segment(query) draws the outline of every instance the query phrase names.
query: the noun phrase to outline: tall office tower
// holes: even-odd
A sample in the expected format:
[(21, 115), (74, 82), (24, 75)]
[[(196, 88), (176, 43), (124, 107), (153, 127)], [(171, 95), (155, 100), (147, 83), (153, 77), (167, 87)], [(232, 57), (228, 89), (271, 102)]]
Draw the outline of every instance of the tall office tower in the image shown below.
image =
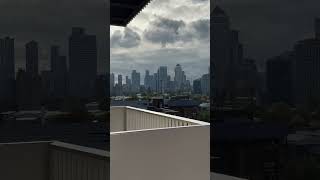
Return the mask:
[(118, 76), (118, 84), (121, 88), (123, 84), (122, 83), (122, 75), (120, 73)]
[(39, 55), (38, 52), (38, 43), (35, 41), (30, 41), (25, 45), (26, 51), (26, 72), (32, 76), (33, 77), (37, 76), (38, 74)]
[(55, 45), (53, 46), (51, 46), (50, 57), (50, 63), (51, 71), (56, 71), (57, 69), (57, 59), (58, 59), (60, 55), (59, 51), (60, 47)]
[(167, 91), (168, 77), (167, 71), (167, 67), (165, 66), (161, 66), (160, 68), (159, 66), (158, 73), (158, 77), (159, 87), (158, 92), (163, 93)]
[(115, 85), (115, 77), (114, 73), (111, 73), (110, 78), (110, 88), (113, 88)]
[(220, 7), (216, 6), (211, 14), (211, 27), (210, 31), (211, 35), (210, 47), (211, 55), (210, 60), (211, 68), (210, 72), (211, 76), (214, 72), (214, 78), (212, 82), (213, 83), (211, 91), (213, 98), (216, 98), (216, 102), (223, 103), (224, 99), (229, 98), (233, 98), (234, 94), (235, 80), (234, 81), (235, 73), (235, 65), (239, 59), (238, 58), (243, 55), (241, 52), (237, 52), (242, 49), (238, 42), (238, 32), (230, 30), (230, 25), (229, 18), (226, 14)]
[(51, 74), (52, 96), (55, 98), (62, 98), (66, 96), (67, 94), (67, 63), (66, 56), (61, 56), (59, 52), (59, 47), (57, 46), (52, 46), (51, 49), (51, 60), (50, 58), (51, 64)]
[(154, 73), (153, 80), (153, 90), (158, 92), (159, 86), (159, 79), (158, 81), (159, 78), (158, 73)]
[(54, 87), (54, 93), (56, 97), (61, 98), (65, 97), (67, 94), (68, 84), (68, 80), (67, 76), (68, 74), (67, 67), (67, 63), (66, 56), (59, 56), (57, 60), (57, 70), (53, 72), (55, 77), (55, 80), (53, 85)]
[[(42, 92), (42, 98), (45, 102), (46, 101), (52, 98), (53, 94), (53, 87), (52, 78), (53, 80), (52, 75), (52, 71), (44, 70), (45, 71), (41, 71), (41, 76), (40, 74), (41, 78)], [(21, 73), (21, 69), (20, 72)], [(21, 76), (21, 74), (19, 75)]]
[(117, 79), (117, 84), (115, 86), (116, 95), (121, 96), (123, 95), (123, 90), (122, 75), (120, 74), (118, 74)]
[(252, 99), (252, 98), (257, 97), (258, 93), (258, 73), (255, 60), (247, 58), (244, 58), (241, 63), (237, 70), (237, 77), (236, 81), (237, 81), (235, 94), (239, 97), (248, 97)]
[(95, 83), (97, 72), (97, 44), (95, 35), (88, 35), (83, 28), (72, 28), (72, 33), (69, 39), (69, 96), (72, 96), (82, 98), (89, 98), (94, 96), (95, 88)]
[(126, 76), (125, 79), (125, 83), (126, 83), (124, 87), (124, 92), (126, 93), (130, 93), (131, 91), (131, 79), (130, 81), (129, 76)]
[(111, 96), (114, 95), (115, 91), (114, 93), (115, 83), (115, 77), (114, 73), (111, 73), (110, 78), (110, 94)]
[(229, 72), (227, 78), (228, 76), (227, 82), (228, 80), (228, 91), (230, 98), (232, 98), (236, 96), (241, 96), (244, 94), (238, 89), (237, 84), (239, 83), (240, 79), (239, 80), (240, 75), (239, 75), (241, 67), (245, 67), (247, 63), (245, 61), (244, 63), (243, 52), (243, 47), (241, 43), (239, 41), (239, 32), (235, 30), (231, 30), (230, 41), (230, 63), (228, 69)]
[(183, 75), (184, 77), (183, 73), (182, 68), (180, 64), (177, 64), (174, 70), (175, 72), (174, 80), (176, 88), (176, 90), (180, 90), (182, 88), (183, 80)]
[(132, 73), (132, 79), (131, 77), (132, 81), (132, 86), (131, 88), (132, 92), (136, 93), (140, 91), (140, 73), (139, 73), (135, 70), (133, 70)]
[(126, 76), (126, 84), (127, 86), (131, 86), (131, 79), (130, 81), (129, 76)]
[[(320, 90), (320, 39), (315, 38), (307, 39), (297, 42), (294, 48), (295, 55), (294, 62), (294, 95), (295, 103), (298, 104), (303, 103), (311, 99), (320, 98), (319, 94)], [(318, 26), (317, 22), (314, 26)], [(317, 36), (317, 34), (314, 35)]]
[(13, 104), (14, 98), (14, 88), (15, 72), (15, 68), (14, 43), (14, 39), (9, 37), (7, 37), (3, 39), (0, 39), (0, 105), (3, 107), (2, 105), (6, 106), (10, 104), (11, 107), (11, 101)]
[(19, 109), (22, 110), (36, 110), (40, 108), (41, 106), (41, 100), (43, 97), (42, 84), (41, 79), (39, 75), (35, 75), (29, 72), (29, 73), (21, 69), (18, 70), (16, 81), (16, 88), (17, 104)]
[(202, 93), (201, 88), (201, 78), (199, 79), (197, 79), (193, 81), (193, 93), (196, 94), (201, 94)]
[(293, 75), (292, 70), (292, 63), (293, 59), (291, 58), (290, 54), (283, 54), (283, 55), (275, 57), (272, 58), (267, 61), (266, 68), (266, 85), (268, 96), (269, 103), (276, 103), (281, 102), (289, 104), (293, 103), (292, 102), (292, 93), (293, 89), (292, 84), (293, 83), (292, 79)]
[(201, 78), (201, 92), (204, 96), (205, 95), (209, 96), (210, 92), (210, 79), (209, 74), (204, 74)]
[(151, 78), (149, 70), (146, 70), (145, 74), (144, 85), (146, 89), (150, 88), (151, 86), (151, 79), (149, 78)]
[(315, 37), (316, 39), (320, 39), (320, 18), (315, 18), (315, 22), (313, 23), (315, 23), (314, 28)]

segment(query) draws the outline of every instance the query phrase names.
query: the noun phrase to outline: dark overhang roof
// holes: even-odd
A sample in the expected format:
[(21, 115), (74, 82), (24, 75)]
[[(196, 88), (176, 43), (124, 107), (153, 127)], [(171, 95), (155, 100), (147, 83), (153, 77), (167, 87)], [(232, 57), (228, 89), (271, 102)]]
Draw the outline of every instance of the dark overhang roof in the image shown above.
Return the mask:
[(111, 25), (122, 26), (126, 26), (142, 9), (152, 0), (111, 0), (110, 5), (110, 21)]

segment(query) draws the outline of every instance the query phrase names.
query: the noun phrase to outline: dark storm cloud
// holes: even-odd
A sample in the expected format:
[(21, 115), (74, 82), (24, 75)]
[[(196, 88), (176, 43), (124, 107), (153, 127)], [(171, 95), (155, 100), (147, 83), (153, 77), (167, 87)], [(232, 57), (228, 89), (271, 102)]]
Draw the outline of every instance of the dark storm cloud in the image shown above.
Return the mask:
[(107, 65), (106, 40), (108, 36), (106, 24), (106, 2), (103, 0), (93, 0), (89, 1), (83, 0), (57, 0), (53, 1), (47, 0), (35, 0), (31, 1), (17, 0), (2, 0), (0, 3), (0, 37), (11, 36), (15, 38), (16, 50), (16, 63), (18, 67), (23, 67), (25, 63), (25, 55), (24, 44), (31, 40), (35, 40), (39, 42), (40, 52), (39, 64), (41, 69), (48, 69), (49, 60), (48, 59), (50, 45), (54, 44), (61, 45), (64, 55), (67, 55), (67, 49), (68, 37), (71, 32), (71, 28), (75, 26), (80, 26), (86, 28), (89, 34), (97, 34), (98, 44), (99, 67), (98, 68), (99, 72), (105, 71)]
[(174, 20), (166, 18), (160, 17), (154, 21), (150, 23), (150, 27), (144, 32), (144, 36), (147, 40), (152, 42), (155, 43), (160, 43), (164, 46), (169, 43), (174, 43), (180, 40), (180, 33), (181, 29), (185, 27), (185, 22), (181, 20)]
[(220, 6), (225, 9), (231, 18), (232, 26), (240, 31), (240, 37), (244, 43), (247, 55), (255, 58), (259, 61), (262, 62), (268, 58), (279, 54), (286, 50), (290, 50), (296, 41), (313, 36), (313, 26), (314, 18), (320, 16), (319, 6), (320, 8), (320, 1), (316, 0), (307, 0), (303, 1), (297, 0), (243, 0), (239, 1), (235, 0), (224, 0), (217, 3)]
[(202, 19), (188, 23), (185, 22), (181, 20), (176, 20), (160, 17), (158, 19), (152, 22), (151, 22), (149, 27), (144, 33), (144, 37), (149, 41), (153, 43), (159, 43), (163, 45), (161, 46), (165, 46), (168, 44), (173, 44), (177, 42), (187, 42), (195, 39), (198, 40), (204, 40), (204, 39), (208, 40), (209, 38), (209, 29), (210, 23), (209, 19)]
[(199, 36), (197, 38), (201, 40), (209, 40), (210, 38), (210, 20), (208, 19), (201, 19), (196, 21), (195, 21), (190, 24), (194, 31), (193, 35), (195, 36)]
[(122, 31), (118, 30), (113, 33), (111, 37), (110, 42), (112, 48), (117, 47), (130, 48), (135, 47), (140, 45), (141, 39), (140, 35), (136, 32), (129, 28), (125, 28), (124, 31)]

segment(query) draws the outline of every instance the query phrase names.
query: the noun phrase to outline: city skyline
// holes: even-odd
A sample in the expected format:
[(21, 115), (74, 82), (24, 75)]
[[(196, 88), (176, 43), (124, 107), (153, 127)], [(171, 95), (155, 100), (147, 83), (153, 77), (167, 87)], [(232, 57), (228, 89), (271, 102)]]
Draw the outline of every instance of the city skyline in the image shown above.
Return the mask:
[(160, 94), (169, 93), (189, 93), (205, 95), (209, 95), (210, 87), (210, 79), (209, 70), (200, 76), (196, 79), (192, 81), (187, 78), (186, 73), (182, 65), (176, 64), (173, 75), (168, 74), (168, 66), (159, 66), (157, 71), (153, 72), (146, 69), (143, 74), (135, 70), (131, 70), (131, 75), (124, 76), (121, 74), (114, 74), (112, 71), (110, 74), (110, 90), (111, 96), (131, 95), (138, 93), (162, 93)]
[(110, 26), (110, 44), (111, 48), (110, 55), (110, 64), (111, 72), (117, 72), (124, 75), (131, 74), (125, 69), (135, 69), (143, 73), (145, 69), (152, 71), (156, 71), (159, 66), (174, 66), (178, 63), (183, 64), (186, 72), (189, 72), (189, 76), (192, 80), (198, 77), (204, 71), (208, 70), (210, 56), (209, 49), (209, 40), (210, 36), (209, 32), (210, 2), (207, 0), (168, 0), (164, 1), (153, 1), (143, 10), (135, 18), (126, 28)]
[[(67, 39), (68, 53), (60, 53), (60, 45), (55, 44), (50, 46), (50, 61), (48, 70), (40, 70), (39, 65), (40, 47), (38, 41), (30, 40), (25, 44), (25, 68), (19, 68), (17, 72), (14, 71), (16, 62), (15, 53), (15, 39), (8, 37), (0, 40), (0, 102), (0, 111), (4, 109), (39, 109), (41, 106), (50, 104), (49, 102), (55, 99), (60, 100), (71, 97), (83, 99), (87, 99), (100, 98), (106, 96), (107, 92), (107, 85), (106, 72), (102, 76), (97, 73), (97, 58), (98, 51), (96, 35), (87, 33), (85, 28), (79, 27), (73, 27), (70, 32), (69, 36), (64, 38)], [(67, 58), (69, 62), (67, 66)]]
[[(156, 66), (154, 70), (147, 69), (141, 70), (143, 71), (138, 71), (135, 69), (131, 69), (126, 72), (128, 73), (122, 74), (118, 72), (115, 72), (111, 71), (110, 74), (114, 74), (115, 77), (119, 77), (117, 76), (120, 75), (122, 76), (122, 82), (124, 85), (126, 81), (125, 80), (126, 76), (131, 77), (132, 71), (135, 70), (139, 73), (140, 73), (141, 77), (144, 77), (140, 79), (140, 85), (144, 85), (144, 79), (146, 71), (149, 71), (150, 74), (156, 73), (158, 71), (159, 67), (167, 67), (168, 73), (168, 74), (171, 78), (171, 80), (174, 80), (175, 71), (175, 67), (176, 65), (172, 67), (170, 67), (167, 65), (161, 65), (157, 67)], [(189, 72), (185, 71), (184, 71), (186, 75), (186, 80), (188, 80), (191, 82), (200, 78), (201, 78), (202, 75), (210, 73), (209, 72), (209, 66), (207, 69), (207, 72), (203, 72), (197, 76), (192, 77), (188, 76)], [(115, 83), (118, 83), (118, 78), (115, 78)], [(183, 67), (182, 68), (186, 69), (185, 68), (183, 65), (184, 64), (179, 64)]]
[[(102, 73), (107, 71), (109, 62), (108, 61), (109, 56), (106, 39), (108, 39), (108, 32), (105, 28), (106, 18), (105, 13), (106, 2), (102, 0), (87, 1), (83, 0), (73, 1), (75, 0), (57, 1), (37, 0), (26, 3), (24, 1), (16, 0), (1, 0), (0, 23), (0, 39), (8, 36), (15, 39), (15, 46), (16, 54), (15, 58), (16, 64), (15, 71), (17, 72), (19, 68), (25, 68), (25, 51), (24, 47), (27, 42), (34, 40), (38, 42), (39, 46), (39, 70), (48, 70), (50, 65), (50, 46), (56, 44), (61, 44), (61, 53), (67, 55), (68, 50), (66, 37), (68, 36), (72, 27), (82, 27), (86, 28), (89, 34), (96, 34), (98, 42), (98, 51), (100, 52), (98, 55), (98, 72)], [(69, 13), (71, 9), (73, 13)]]
[(318, 9), (320, 2), (316, 0), (309, 0), (307, 4), (302, 1), (285, 1), (269, 0), (267, 1), (263, 0), (255, 2), (248, 0), (240, 1), (226, 0), (216, 2), (213, 6), (217, 5), (226, 11), (231, 20), (232, 28), (240, 31), (241, 33), (240, 39), (244, 47), (244, 55), (256, 60), (259, 71), (263, 71), (265, 68), (265, 64), (266, 60), (280, 54), (285, 51), (292, 50), (294, 42), (313, 36), (314, 32), (313, 28), (314, 18), (320, 16)]

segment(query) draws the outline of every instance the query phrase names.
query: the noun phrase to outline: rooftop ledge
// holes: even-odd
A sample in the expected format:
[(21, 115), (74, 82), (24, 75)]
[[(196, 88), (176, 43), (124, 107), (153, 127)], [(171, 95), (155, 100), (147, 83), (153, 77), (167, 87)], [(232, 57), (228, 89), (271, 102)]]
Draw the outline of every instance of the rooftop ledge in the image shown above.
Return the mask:
[(128, 106), (112, 106), (111, 109), (111, 135), (119, 134), (124, 133), (136, 132), (156, 130), (170, 129), (179, 128), (193, 127), (202, 126), (210, 126), (209, 123), (187, 118), (183, 117), (176, 116), (163, 113), (136, 108)]
[(110, 112), (110, 145), (111, 179), (154, 180), (172, 179), (177, 180), (206, 180), (210, 179), (210, 124), (205, 122), (195, 120), (166, 114), (142, 109), (125, 106), (113, 106)]

